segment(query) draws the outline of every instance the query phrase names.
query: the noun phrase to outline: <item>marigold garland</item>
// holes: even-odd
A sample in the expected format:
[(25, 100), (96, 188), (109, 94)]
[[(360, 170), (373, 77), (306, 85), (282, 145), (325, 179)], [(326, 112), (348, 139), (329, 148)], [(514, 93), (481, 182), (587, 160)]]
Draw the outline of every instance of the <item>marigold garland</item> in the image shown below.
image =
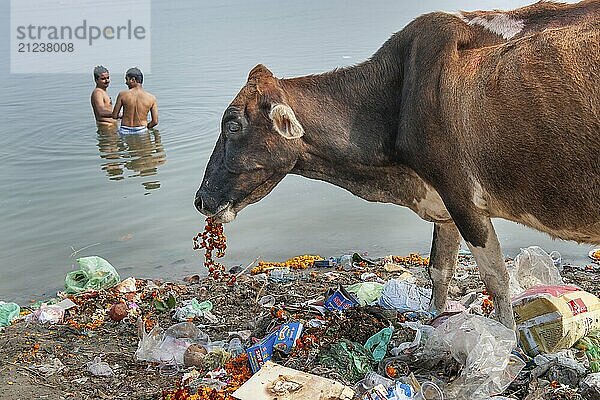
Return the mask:
[(289, 259), (283, 263), (279, 262), (273, 262), (259, 261), (256, 267), (252, 268), (251, 273), (254, 275), (265, 271), (271, 269), (278, 268), (301, 269), (305, 269), (313, 266), (315, 261), (324, 259), (318, 255), (301, 255)]
[(215, 279), (219, 279), (225, 270), (225, 266), (213, 260), (213, 251), (216, 250), (216, 257), (221, 258), (225, 256), (226, 244), (226, 237), (223, 230), (223, 224), (215, 222), (212, 218), (208, 217), (204, 228), (204, 232), (199, 232), (193, 239), (193, 249), (198, 251), (201, 247), (205, 249), (205, 258), (204, 265), (208, 270), (210, 275)]

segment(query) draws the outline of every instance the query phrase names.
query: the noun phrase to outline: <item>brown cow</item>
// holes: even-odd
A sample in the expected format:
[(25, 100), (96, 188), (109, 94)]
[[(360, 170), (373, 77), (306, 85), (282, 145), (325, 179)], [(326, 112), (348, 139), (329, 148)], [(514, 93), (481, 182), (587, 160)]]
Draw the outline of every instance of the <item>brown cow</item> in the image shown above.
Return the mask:
[(462, 235), (477, 261), (482, 279), (495, 299), (498, 319), (508, 327), (515, 327), (508, 291), (508, 277), (498, 241), (490, 218), (497, 217), (519, 222), (561, 239), (600, 244), (600, 0), (569, 5), (541, 3), (510, 12), (432, 13), (416, 19), (389, 39), (370, 59), (358, 65), (322, 74), (288, 79), (276, 79), (267, 68), (259, 64), (249, 74), (248, 81), (224, 113), (220, 133), (194, 204), (201, 212), (223, 222), (231, 221), (242, 208), (265, 197), (288, 172), (331, 182), (367, 200), (404, 205), (435, 224), (431, 254), (431, 275), (434, 286), (432, 310), (443, 310)]

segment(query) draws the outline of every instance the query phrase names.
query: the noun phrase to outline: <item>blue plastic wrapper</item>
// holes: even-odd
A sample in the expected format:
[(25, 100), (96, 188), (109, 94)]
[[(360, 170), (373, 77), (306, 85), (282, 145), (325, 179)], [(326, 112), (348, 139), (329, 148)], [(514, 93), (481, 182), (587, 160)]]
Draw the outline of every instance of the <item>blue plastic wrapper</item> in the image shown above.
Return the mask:
[(277, 336), (274, 343), (274, 348), (283, 352), (286, 354), (290, 353), (296, 342), (300, 338), (303, 328), (303, 324), (299, 322), (291, 322), (283, 324), (277, 333)]
[(266, 361), (270, 360), (273, 353), (274, 345), (275, 341), (277, 337), (277, 332), (273, 332), (267, 336), (260, 342), (256, 344), (249, 347), (246, 351), (251, 368), (253, 373), (256, 373), (262, 366)]
[(340, 286), (328, 296), (324, 303), (324, 307), (330, 311), (335, 310), (343, 311), (347, 309), (355, 306), (359, 304), (357, 300), (348, 292), (344, 288)]

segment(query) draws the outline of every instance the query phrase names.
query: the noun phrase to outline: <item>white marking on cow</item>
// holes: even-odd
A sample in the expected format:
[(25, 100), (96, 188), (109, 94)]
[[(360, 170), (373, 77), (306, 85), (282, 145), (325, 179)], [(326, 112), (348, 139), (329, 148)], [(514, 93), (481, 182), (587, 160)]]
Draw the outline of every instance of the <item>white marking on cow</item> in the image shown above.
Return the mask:
[(427, 185), (427, 189), (425, 197), (420, 199), (414, 199), (413, 202), (415, 206), (415, 212), (422, 218), (427, 220), (442, 221), (446, 221), (450, 219), (450, 216), (438, 192), (431, 187)]
[(469, 23), (470, 22), (468, 18), (464, 16), (464, 14), (460, 11), (456, 11), (458, 12), (454, 12), (448, 13), (455, 16), (459, 18), (463, 21), (467, 23)]
[(498, 13), (486, 16), (487, 17), (476, 17), (469, 21), (468, 22), (469, 25), (479, 25), (498, 35), (502, 36), (506, 40), (511, 39), (522, 31), (525, 25), (524, 21), (511, 18), (511, 17), (505, 14)]
[(472, 201), (476, 208), (483, 210), (489, 211), (489, 206), (486, 194), (483, 189), (480, 183), (476, 180), (472, 178), (473, 186), (473, 194)]
[(467, 245), (472, 253), (479, 268), (480, 275), (488, 290), (494, 297), (496, 309), (496, 314), (501, 323), (514, 329), (515, 323), (510, 301), (509, 290), (509, 275), (503, 260), (503, 257), (498, 240), (491, 221), (488, 217), (481, 221), (487, 230), (487, 235), (483, 247), (478, 247), (467, 241)]
[(217, 222), (224, 223), (228, 223), (232, 221), (236, 218), (237, 213), (233, 210), (232, 206), (233, 205), (229, 202), (218, 210), (215, 215), (216, 219)]

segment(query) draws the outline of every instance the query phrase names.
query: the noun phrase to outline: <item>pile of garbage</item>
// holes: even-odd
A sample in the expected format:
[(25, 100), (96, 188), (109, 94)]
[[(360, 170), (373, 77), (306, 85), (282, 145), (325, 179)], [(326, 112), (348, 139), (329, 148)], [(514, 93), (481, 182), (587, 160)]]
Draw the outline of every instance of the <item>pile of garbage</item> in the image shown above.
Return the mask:
[[(222, 278), (190, 276), (181, 283), (165, 283), (133, 278), (121, 279), (115, 268), (98, 256), (78, 259), (79, 269), (67, 275), (64, 289), (56, 299), (21, 309), (17, 304), (0, 302), (0, 327), (21, 324), (65, 325), (81, 337), (98, 335), (100, 330), (118, 326), (136, 335), (137, 341), (130, 353), (123, 351), (123, 358), (131, 357), (137, 365), (152, 369), (172, 383), (159, 389), (162, 399), (294, 399), (321, 398), (325, 392), (328, 399), (428, 399), (500, 400), (513, 399), (600, 399), (600, 301), (596, 295), (565, 281), (560, 272), (584, 271), (592, 274), (589, 267), (562, 266), (560, 255), (532, 247), (523, 250), (514, 260), (507, 259), (517, 328), (514, 332), (493, 319), (493, 302), (479, 279), (476, 263), (469, 253), (461, 251), (446, 310), (438, 316), (430, 313), (431, 284), (427, 274), (428, 258), (417, 255), (371, 259), (357, 253), (326, 259), (316, 256), (302, 256), (279, 263), (260, 262), (233, 268)], [(97, 379), (117, 379), (120, 370), (102, 359), (101, 354), (86, 362), (87, 373)], [(45, 363), (55, 374), (66, 373), (60, 359), (52, 358)]]

